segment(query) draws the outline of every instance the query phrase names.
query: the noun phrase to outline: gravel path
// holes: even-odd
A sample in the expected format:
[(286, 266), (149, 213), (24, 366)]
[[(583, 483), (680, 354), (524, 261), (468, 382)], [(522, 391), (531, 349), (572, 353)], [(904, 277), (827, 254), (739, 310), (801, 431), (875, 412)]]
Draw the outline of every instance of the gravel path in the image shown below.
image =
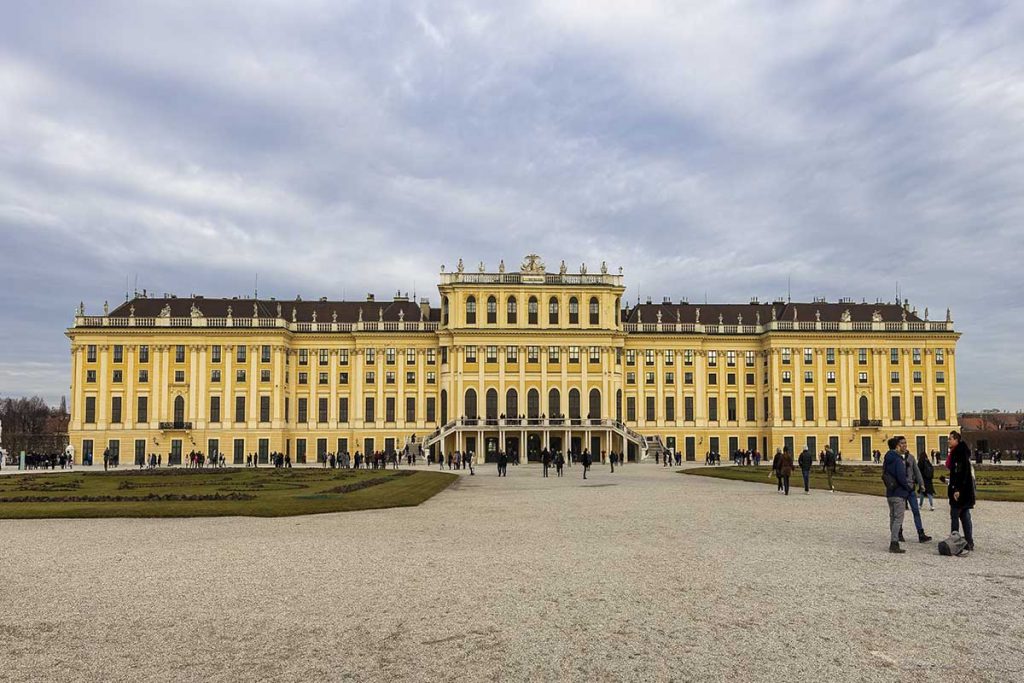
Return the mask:
[[(418, 508), (270, 519), (0, 521), (0, 680), (234, 681), (239, 680), (662, 680), (695, 681), (892, 680), (995, 681), (1024, 680), (1024, 552), (1020, 545), (1021, 504), (983, 503), (975, 515), (979, 551), (963, 558), (938, 557), (934, 544), (910, 544), (904, 556), (887, 554), (886, 507), (882, 498), (820, 492), (779, 497), (772, 486), (690, 477), (648, 464), (628, 466), (612, 476), (602, 466), (584, 483), (576, 466), (562, 479), (542, 479), (538, 466), (510, 467), (506, 480), (484, 467)], [(925, 514), (926, 529), (938, 539), (949, 529), (946, 503)], [(949, 628), (960, 634), (950, 646)]]

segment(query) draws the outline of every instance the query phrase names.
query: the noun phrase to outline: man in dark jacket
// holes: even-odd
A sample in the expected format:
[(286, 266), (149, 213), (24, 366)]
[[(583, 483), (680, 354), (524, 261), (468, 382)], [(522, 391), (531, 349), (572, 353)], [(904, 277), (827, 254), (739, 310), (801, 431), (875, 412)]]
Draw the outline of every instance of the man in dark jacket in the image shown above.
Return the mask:
[(808, 449), (805, 448), (801, 453), (798, 460), (802, 474), (805, 494), (809, 494), (809, 480), (811, 469), (813, 465), (813, 456)]
[(951, 532), (959, 532), (962, 523), (964, 538), (967, 542), (967, 550), (974, 551), (973, 528), (971, 510), (974, 506), (976, 498), (975, 483), (970, 450), (958, 431), (952, 431), (949, 437), (951, 452), (949, 468), (948, 493), (951, 518)]
[(587, 479), (587, 474), (591, 465), (592, 459), (589, 450), (585, 449), (582, 455), (583, 475), (583, 480)]
[(498, 476), (507, 476), (508, 457), (506, 451), (499, 451), (497, 464), (498, 472)]
[(790, 478), (793, 468), (793, 456), (790, 446), (784, 446), (782, 454), (779, 463), (778, 473), (782, 480), (784, 495), (788, 496), (790, 484)]
[(834, 492), (833, 478), (836, 471), (837, 461), (836, 454), (828, 444), (825, 448), (823, 464), (824, 471), (827, 477), (827, 481), (830, 491)]
[(908, 498), (912, 495), (910, 483), (907, 478), (906, 466), (902, 456), (907, 450), (906, 439), (902, 436), (894, 436), (888, 440), (889, 450), (886, 454), (883, 463), (883, 477), (886, 487), (886, 494), (889, 511), (890, 541), (889, 552), (894, 553), (906, 553), (899, 545), (899, 536), (903, 521)]

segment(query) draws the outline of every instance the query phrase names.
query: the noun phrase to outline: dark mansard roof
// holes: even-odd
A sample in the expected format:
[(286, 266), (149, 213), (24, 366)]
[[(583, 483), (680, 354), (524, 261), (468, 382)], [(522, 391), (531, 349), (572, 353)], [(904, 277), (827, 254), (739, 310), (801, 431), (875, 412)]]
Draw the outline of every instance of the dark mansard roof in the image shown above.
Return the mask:
[[(733, 304), (702, 304), (665, 302), (638, 304), (622, 311), (622, 321), (628, 323), (656, 323), (660, 311), (663, 323), (696, 323), (698, 309), (701, 324), (718, 324), (720, 315), (723, 324), (736, 325), (741, 314), (744, 325), (757, 324), (759, 314), (762, 325), (771, 322), (773, 309), (778, 320), (793, 321), (795, 311), (797, 321), (815, 321), (819, 312), (821, 322), (841, 322), (844, 311), (849, 310), (851, 322), (871, 322), (877, 310), (883, 322), (899, 322), (903, 320), (904, 306), (892, 303), (864, 303), (788, 302)], [(906, 311), (907, 322), (919, 322), (922, 318), (910, 311)]]
[[(337, 322), (356, 323), (359, 319), (361, 309), (364, 322), (383, 320), (389, 322), (403, 320), (414, 323), (422, 318), (420, 304), (407, 300), (383, 301), (276, 300), (272, 299), (184, 297), (137, 297), (122, 304), (110, 313), (110, 317), (126, 317), (133, 313), (135, 317), (158, 317), (167, 306), (171, 317), (190, 317), (193, 305), (206, 317), (227, 317), (229, 307), (234, 318), (253, 317), (255, 303), (258, 318), (278, 318), (278, 306), (282, 318), (291, 322), (295, 310), (294, 319), (299, 322), (311, 322), (315, 311), (317, 322), (331, 322), (333, 314), (337, 313)], [(440, 309), (428, 307), (424, 319), (429, 322), (440, 322)]]

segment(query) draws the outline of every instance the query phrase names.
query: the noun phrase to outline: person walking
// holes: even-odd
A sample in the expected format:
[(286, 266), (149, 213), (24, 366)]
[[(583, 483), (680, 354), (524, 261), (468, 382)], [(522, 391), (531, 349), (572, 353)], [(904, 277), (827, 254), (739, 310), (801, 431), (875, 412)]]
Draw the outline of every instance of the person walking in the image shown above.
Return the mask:
[(782, 453), (778, 448), (773, 460), (772, 469), (773, 474), (777, 479), (777, 492), (782, 493), (783, 491), (783, 486), (781, 470), (780, 468), (782, 459)]
[(947, 486), (951, 520), (951, 532), (959, 532), (962, 524), (964, 538), (967, 542), (967, 550), (971, 551), (975, 549), (971, 511), (976, 503), (976, 484), (970, 450), (958, 431), (953, 430), (949, 436), (950, 453), (949, 458), (949, 477)]
[(545, 448), (542, 452), (543, 478), (547, 478), (549, 475), (549, 468), (551, 464), (552, 460), (551, 454), (549, 450)]
[[(911, 494), (908, 499), (908, 506), (912, 512), (920, 544), (930, 541), (931, 537), (926, 534), (923, 527), (918, 500), (914, 488), (919, 491), (924, 489), (924, 481), (916, 460), (906, 447), (905, 439), (900, 453), (905, 463), (907, 474), (907, 478), (911, 486)], [(905, 542), (901, 529), (900, 541)]]
[(814, 460), (813, 456), (809, 450), (805, 448), (801, 453), (798, 460), (802, 475), (805, 494), (809, 495), (809, 479)]
[(831, 446), (826, 446), (824, 454), (823, 466), (827, 479), (828, 486), (831, 492), (835, 491), (833, 482), (833, 478), (835, 474), (837, 461), (835, 452), (831, 448)]
[(583, 479), (586, 480), (587, 478), (587, 474), (591, 465), (592, 459), (588, 449), (584, 449), (582, 456), (583, 474)]
[(557, 451), (555, 458), (556, 473), (557, 477), (563, 477), (563, 469), (566, 461), (565, 457), (561, 451)]
[(927, 497), (930, 507), (930, 511), (934, 511), (934, 496), (935, 492), (933, 483), (934, 477), (934, 467), (930, 459), (926, 453), (922, 451), (918, 457), (918, 468), (922, 477), (923, 485), (919, 490), (919, 497), (918, 504), (920, 509), (926, 497)]
[(886, 487), (886, 495), (889, 512), (890, 542), (889, 553), (903, 553), (907, 552), (899, 545), (900, 537), (907, 501), (912, 493), (907, 477), (907, 471), (905, 463), (899, 449), (902, 442), (902, 449), (906, 450), (906, 439), (901, 436), (894, 436), (888, 440), (889, 450), (886, 454), (883, 463), (883, 473), (882, 477)]
[(507, 455), (504, 451), (500, 451), (498, 457), (497, 463), (498, 473), (499, 478), (503, 476), (507, 477), (507, 471), (508, 459)]
[(784, 495), (788, 496), (790, 487), (790, 479), (794, 466), (792, 451), (789, 446), (784, 446), (779, 468), (783, 483)]
[(610, 464), (610, 473), (614, 473), (615, 470), (616, 454), (614, 451), (610, 451), (608, 459)]

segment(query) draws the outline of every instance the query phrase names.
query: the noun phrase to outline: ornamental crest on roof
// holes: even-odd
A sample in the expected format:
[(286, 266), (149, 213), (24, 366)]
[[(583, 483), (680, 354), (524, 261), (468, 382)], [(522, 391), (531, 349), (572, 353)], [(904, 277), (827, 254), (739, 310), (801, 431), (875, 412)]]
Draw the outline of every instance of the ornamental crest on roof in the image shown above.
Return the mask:
[(545, 266), (540, 257), (536, 254), (531, 253), (525, 257), (521, 266), (521, 273), (528, 274), (545, 274)]

